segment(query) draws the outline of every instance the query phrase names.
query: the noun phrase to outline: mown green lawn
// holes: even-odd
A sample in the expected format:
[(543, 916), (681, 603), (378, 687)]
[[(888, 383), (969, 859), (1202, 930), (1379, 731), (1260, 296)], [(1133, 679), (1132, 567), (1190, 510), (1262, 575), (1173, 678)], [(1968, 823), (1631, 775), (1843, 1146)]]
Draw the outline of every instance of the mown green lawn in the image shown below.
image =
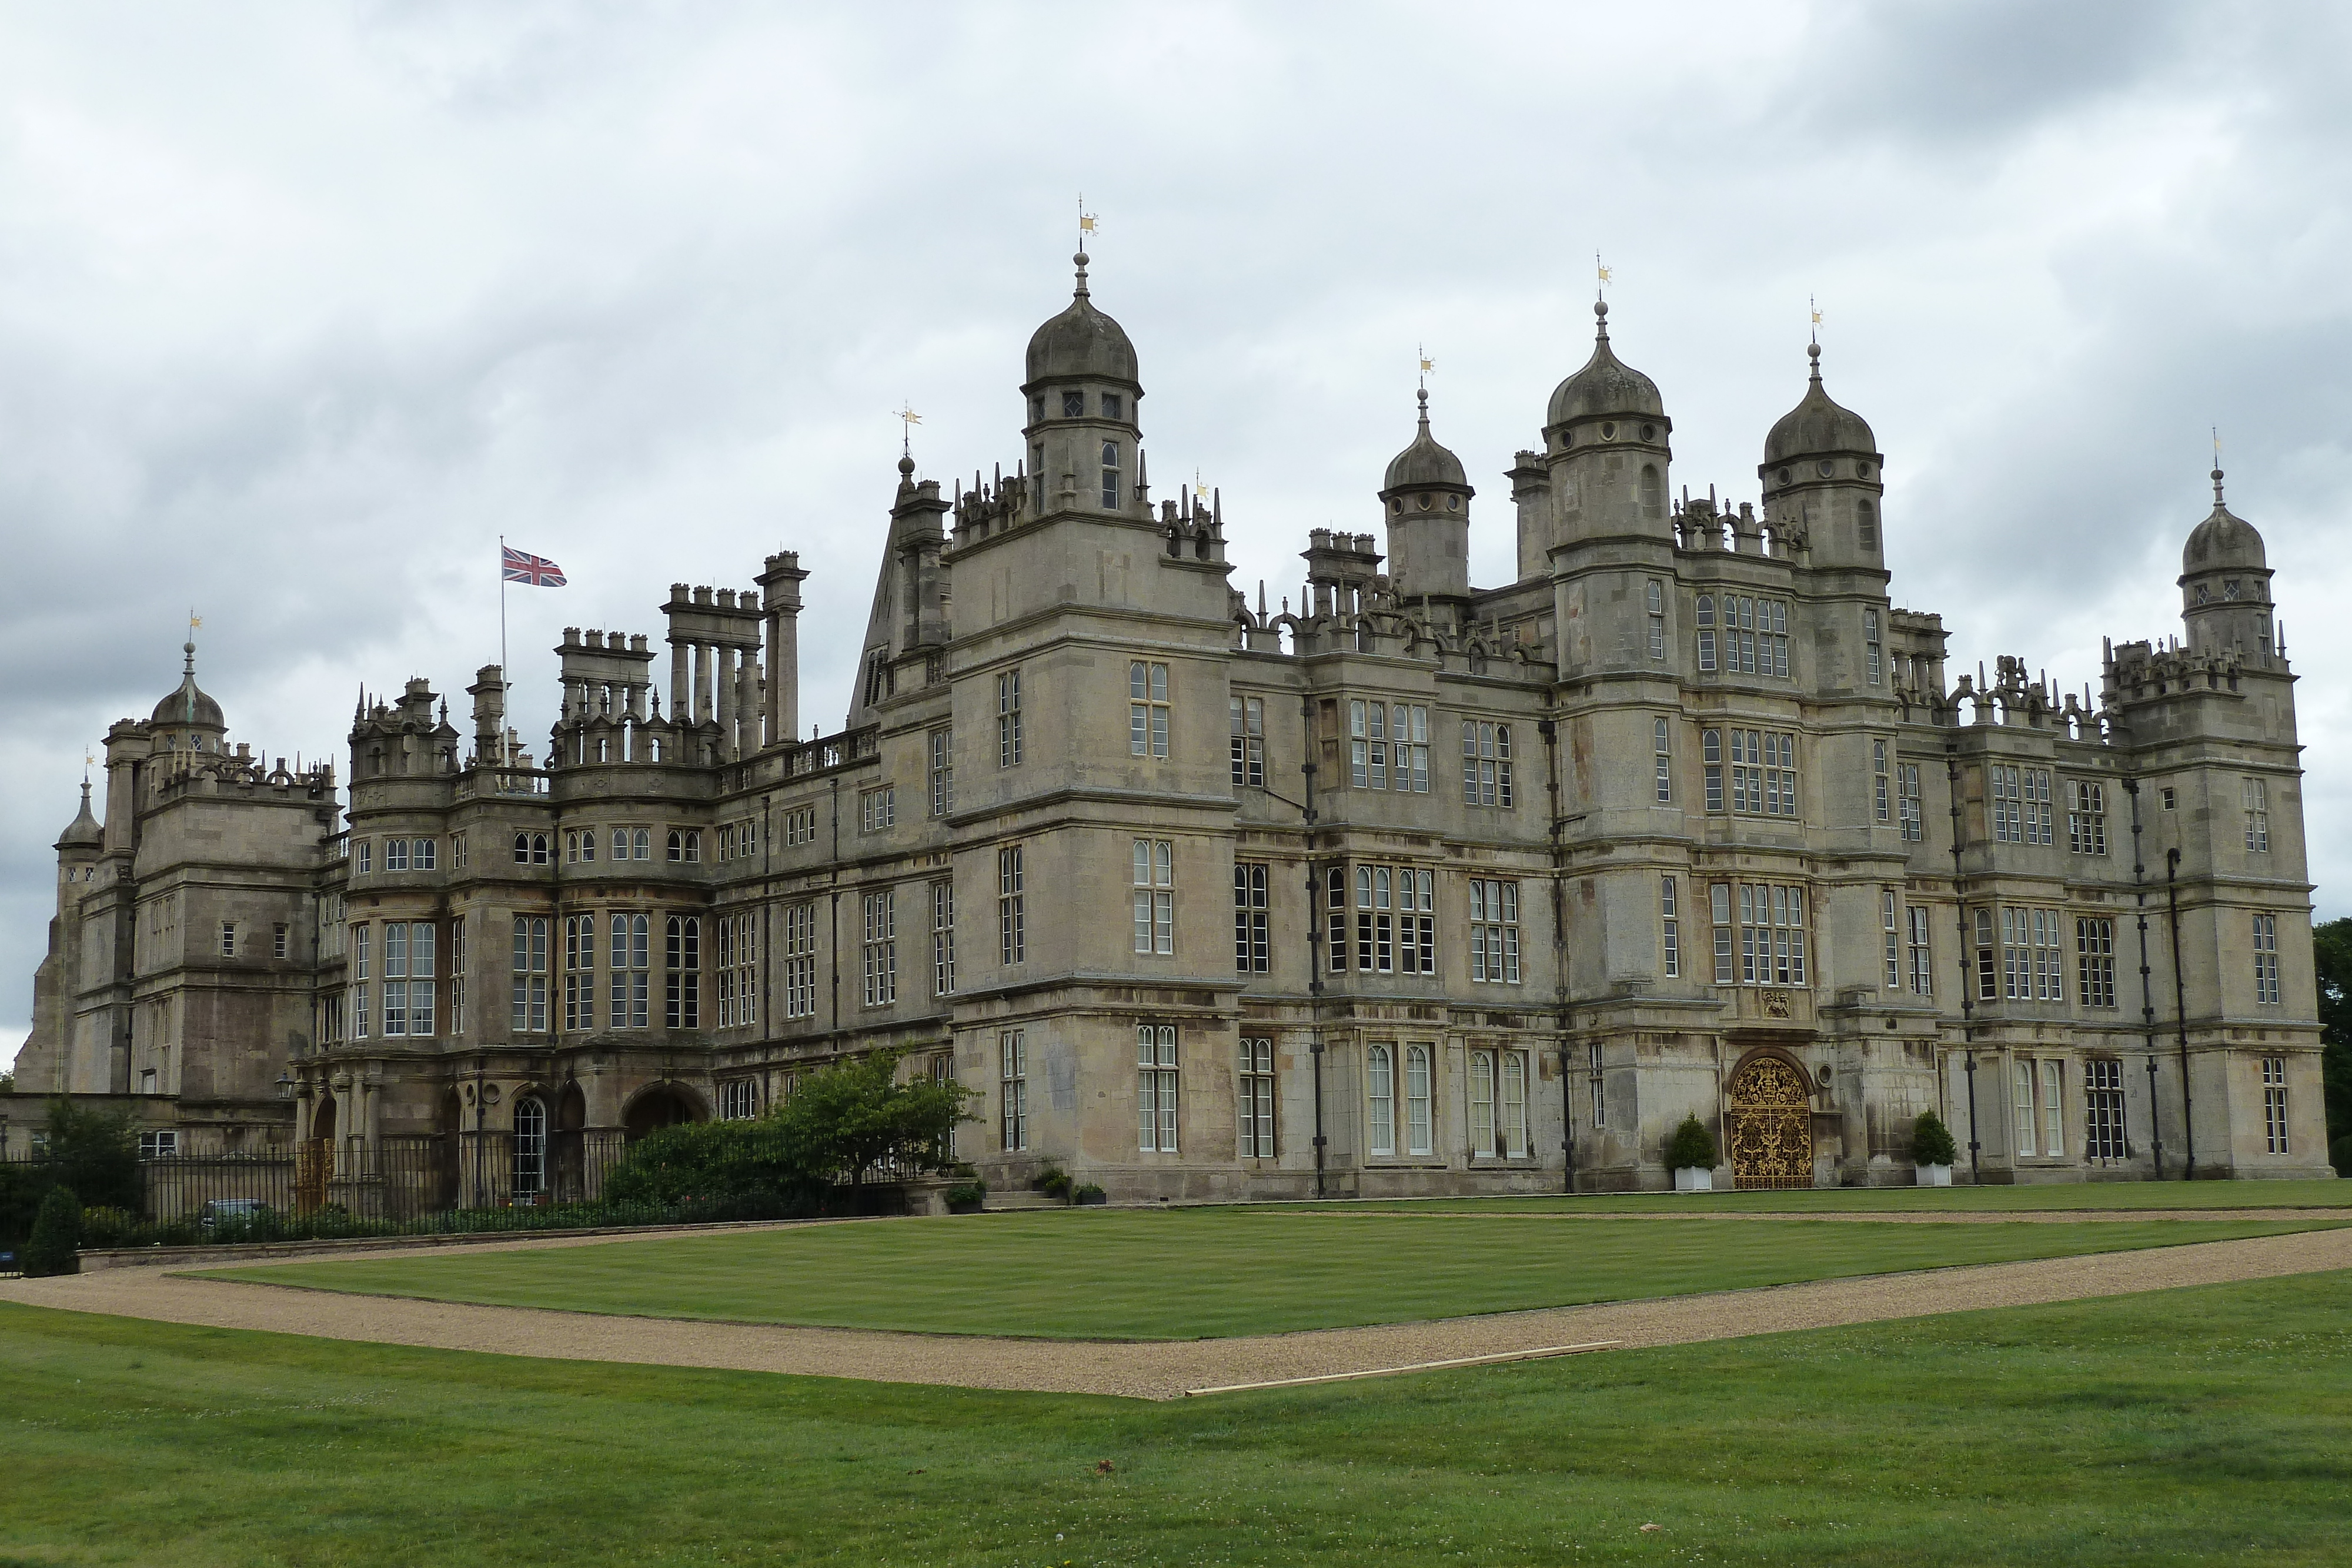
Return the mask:
[(2352, 1208), (2352, 1180), (2086, 1183), (1984, 1186), (1804, 1189), (1697, 1194), (1555, 1195), (1538, 1197), (1334, 1201), (1324, 1205), (1286, 1206), (1355, 1210), (1611, 1213), (1765, 1212), (1983, 1212), (2173, 1209)]
[(419, 1351), (0, 1307), (0, 1364), (6, 1365), (0, 1562), (145, 1565), (802, 1564), (1532, 1564), (1708, 1562), (1776, 1565), (2322, 1564), (2352, 1562), (2352, 1275), (2336, 1274), (1158, 1405)]
[(2226, 1219), (1948, 1225), (1826, 1221), (1549, 1219), (1505, 1224), (1448, 1214), (1330, 1214), (1195, 1208), (1176, 1210), (1059, 1210), (944, 1219), (877, 1221), (458, 1256), (340, 1260), (205, 1271), (212, 1277), (472, 1302), (648, 1316), (1065, 1338), (1146, 1339), (1214, 1337), (1413, 1320), (2273, 1234), (2336, 1222)]

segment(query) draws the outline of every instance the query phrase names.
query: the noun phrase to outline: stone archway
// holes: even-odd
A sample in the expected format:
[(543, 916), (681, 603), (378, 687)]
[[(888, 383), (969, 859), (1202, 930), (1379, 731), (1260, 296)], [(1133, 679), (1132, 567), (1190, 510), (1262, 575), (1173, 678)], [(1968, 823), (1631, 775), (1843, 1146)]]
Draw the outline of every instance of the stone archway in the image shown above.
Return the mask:
[(1814, 1184), (1809, 1081), (1801, 1067), (1777, 1051), (1759, 1051), (1740, 1063), (1728, 1084), (1726, 1123), (1727, 1155), (1738, 1189), (1811, 1188)]
[(707, 1120), (707, 1114), (683, 1085), (666, 1083), (645, 1091), (629, 1104), (623, 1118), (626, 1141), (633, 1144), (652, 1132), (672, 1124)]

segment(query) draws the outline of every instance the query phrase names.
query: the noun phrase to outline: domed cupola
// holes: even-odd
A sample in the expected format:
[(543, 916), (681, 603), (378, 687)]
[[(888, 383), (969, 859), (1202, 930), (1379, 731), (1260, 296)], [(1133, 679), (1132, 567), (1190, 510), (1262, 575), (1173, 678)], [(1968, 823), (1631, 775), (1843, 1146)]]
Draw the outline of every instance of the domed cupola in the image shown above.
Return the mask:
[(1559, 384), (1549, 401), (1547, 439), (1555, 448), (1573, 441), (1633, 442), (1663, 445), (1664, 432), (1671, 429), (1657, 386), (1648, 376), (1623, 364), (1614, 354), (1607, 329), (1607, 304), (1594, 303), (1597, 329), (1594, 350), (1585, 365)]
[(1073, 299), (1067, 309), (1043, 323), (1033, 335), (1025, 353), (1028, 382), (1076, 379), (1116, 382), (1138, 387), (1136, 351), (1121, 325), (1091, 304), (1087, 274), (1088, 256), (1082, 251), (1073, 257), (1077, 270)]
[(1470, 493), (1464, 466), (1455, 455), (1433, 439), (1428, 413), (1428, 394), (1425, 388), (1418, 391), (1419, 407), (1418, 429), (1414, 440), (1388, 465), (1384, 478), (1382, 495), (1420, 486), (1445, 486)]
[(1134, 348), (1120, 324), (1092, 306), (1087, 283), (1087, 255), (1076, 255), (1076, 278), (1071, 305), (1035, 330), (1026, 353), (1026, 465), (1037, 514), (1062, 511), (1108, 513), (1138, 522), (1149, 517), (1150, 511), (1140, 444), (1139, 405), (1142, 395)]
[(103, 831), (91, 810), (91, 786), (86, 778), (81, 786), (81, 803), (77, 816), (56, 842), (55, 847), (59, 852), (96, 852), (103, 846)]
[(2235, 648), (2243, 656), (2267, 662), (2273, 653), (2273, 601), (2269, 587), (2273, 572), (2267, 566), (2264, 542), (2253, 526), (2230, 512), (2223, 501), (2221, 469), (2211, 471), (2215, 502), (2211, 513), (2193, 528), (2183, 549), (2183, 571), (2178, 581), (2182, 591), (2184, 621), (2190, 646), (2210, 652)]
[(1418, 391), (1420, 409), (1416, 436), (1388, 465), (1380, 495), (1385, 510), (1391, 572), (1406, 596), (1466, 601), (1469, 590), (1466, 560), (1469, 505), (1475, 492), (1457, 456), (1433, 438), (1428, 413), (1428, 393), (1425, 387)]
[(2262, 538), (2253, 526), (2229, 511), (2222, 500), (2222, 471), (2217, 468), (2210, 475), (2216, 493), (2213, 511), (2191, 531), (2183, 551), (2183, 577), (2210, 571), (2231, 570), (2266, 571), (2266, 550)]
[(1883, 461), (1868, 422), (1827, 396), (1821, 371), (1821, 346), (1809, 343), (1809, 384), (1801, 402), (1770, 428), (1759, 468), (1767, 527), (1804, 540), (1816, 565), (1853, 564), (1876, 568), (1884, 563), (1880, 506), (1884, 492)]
[(178, 688), (157, 703), (151, 716), (151, 725), (160, 729), (194, 732), (206, 735), (215, 745), (199, 748), (217, 749), (217, 741), (226, 729), (222, 707), (198, 686), (194, 672), (194, 644), (191, 642), (184, 644), (184, 675)]

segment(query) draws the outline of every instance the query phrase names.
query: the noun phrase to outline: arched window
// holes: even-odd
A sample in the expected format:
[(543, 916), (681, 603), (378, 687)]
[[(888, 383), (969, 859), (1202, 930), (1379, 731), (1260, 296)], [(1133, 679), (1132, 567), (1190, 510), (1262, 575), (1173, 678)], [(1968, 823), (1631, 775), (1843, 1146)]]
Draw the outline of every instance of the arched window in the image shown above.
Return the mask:
[(1396, 1151), (1392, 1065), (1389, 1047), (1375, 1044), (1367, 1051), (1366, 1068), (1369, 1105), (1369, 1154), (1377, 1156), (1392, 1156)]
[(1697, 630), (1697, 667), (1701, 672), (1711, 673), (1717, 671), (1716, 606), (1713, 595), (1701, 594), (1696, 601), (1695, 620)]
[(1407, 1153), (1414, 1155), (1429, 1155), (1433, 1149), (1433, 1124), (1430, 1051), (1426, 1046), (1412, 1045), (1406, 1050)]
[(1495, 1113), (1495, 1059), (1492, 1051), (1476, 1051), (1470, 1053), (1469, 1101), (1471, 1154), (1475, 1157), (1498, 1154), (1496, 1138)]
[(639, 828), (635, 831), (634, 841), (634, 859), (640, 861), (650, 861), (652, 857), (652, 841), (650, 829)]
[(1501, 1089), (1498, 1134), (1499, 1151), (1512, 1157), (1525, 1157), (1528, 1152), (1526, 1113), (1526, 1057), (1522, 1052), (1509, 1051), (1502, 1054)]
[(547, 1112), (543, 1102), (535, 1095), (523, 1097), (515, 1103), (514, 1113), (512, 1194), (518, 1200), (535, 1197), (546, 1189)]

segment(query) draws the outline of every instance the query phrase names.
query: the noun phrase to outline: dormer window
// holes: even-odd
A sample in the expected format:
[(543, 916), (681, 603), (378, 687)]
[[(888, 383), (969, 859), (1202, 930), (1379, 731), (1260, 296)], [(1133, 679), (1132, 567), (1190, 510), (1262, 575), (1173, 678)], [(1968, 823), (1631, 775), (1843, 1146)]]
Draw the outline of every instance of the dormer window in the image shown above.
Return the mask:
[(1066, 418), (1079, 418), (1084, 416), (1084, 395), (1082, 392), (1066, 392), (1063, 394), (1062, 404), (1063, 416)]
[(1106, 419), (1118, 420), (1123, 418), (1123, 399), (1120, 394), (1104, 393), (1101, 397), (1102, 414)]

